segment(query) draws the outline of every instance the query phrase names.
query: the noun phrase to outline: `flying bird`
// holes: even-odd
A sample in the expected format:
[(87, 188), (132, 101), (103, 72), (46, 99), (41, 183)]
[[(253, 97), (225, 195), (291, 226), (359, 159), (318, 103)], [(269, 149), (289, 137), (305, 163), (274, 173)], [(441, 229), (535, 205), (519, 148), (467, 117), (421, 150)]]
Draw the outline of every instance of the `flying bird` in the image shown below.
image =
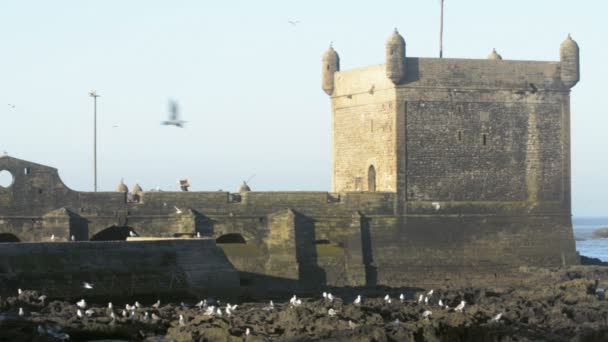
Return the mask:
[(13, 104), (8, 104), (8, 105), (11, 109), (15, 109), (17, 107)]
[(177, 102), (173, 100), (169, 100), (169, 117), (167, 121), (165, 121), (161, 122), (162, 125), (171, 126), (175, 126), (180, 128), (184, 128), (183, 127), (186, 121), (180, 120), (179, 117), (179, 110)]
[(298, 20), (288, 20), (288, 23), (292, 25), (293, 26), (295, 26), (301, 22)]

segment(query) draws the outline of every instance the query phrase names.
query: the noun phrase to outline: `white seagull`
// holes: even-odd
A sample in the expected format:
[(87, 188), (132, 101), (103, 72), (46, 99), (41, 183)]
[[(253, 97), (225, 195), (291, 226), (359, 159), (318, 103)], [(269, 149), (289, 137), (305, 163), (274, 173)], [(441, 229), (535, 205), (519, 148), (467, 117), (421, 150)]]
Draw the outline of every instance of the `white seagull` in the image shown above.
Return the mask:
[(130, 230), (129, 233), (130, 237), (136, 237), (139, 235), (132, 230)]
[(399, 297), (400, 301), (403, 302), (404, 302), (405, 298), (403, 293), (401, 293)]
[(359, 294), (355, 300), (354, 300), (353, 304), (356, 305), (360, 305), (361, 301), (361, 297)]
[(250, 335), (250, 328), (246, 328), (245, 335), (248, 336)]
[(388, 293), (384, 298), (384, 301), (388, 303), (390, 302), (390, 297)]
[(183, 315), (181, 313), (179, 316), (179, 325), (184, 326), (185, 324), (185, 320)]
[(328, 311), (328, 315), (331, 317), (335, 316), (337, 313), (337, 311), (332, 308), (331, 307)]
[(502, 313), (498, 313), (498, 314), (494, 316), (491, 320), (492, 322), (496, 322), (500, 321), (500, 320), (502, 317)]
[(93, 284), (86, 282), (84, 282), (83, 285), (84, 288), (87, 289), (93, 289)]
[(455, 309), (456, 312), (462, 312), (466, 304), (466, 303), (464, 300), (460, 302), (460, 303)]
[(186, 121), (180, 120), (179, 117), (179, 110), (177, 102), (173, 100), (169, 100), (169, 117), (167, 121), (164, 121), (160, 123), (163, 125), (168, 125), (166, 126), (172, 125), (181, 128), (183, 128), (183, 126)]
[(443, 307), (444, 305), (442, 300), (440, 298), (438, 304), (440, 307)]
[(50, 241), (54, 241), (55, 240), (55, 236), (56, 235), (52, 234), (50, 239), (52, 240)]
[(20, 295), (23, 293), (22, 289), (18, 288), (18, 292), (17, 290), (19, 296)]
[(180, 209), (176, 206), (174, 206), (176, 213), (177, 214), (182, 214), (182, 210)]
[(89, 309), (85, 311), (85, 314), (89, 317), (90, 317), (94, 314), (94, 310), (93, 309)]
[(154, 313), (152, 313), (151, 317), (153, 318), (151, 319), (155, 321), (160, 320), (160, 317)]
[(152, 305), (153, 308), (158, 309), (160, 306), (160, 300), (156, 300), (158, 301), (156, 303)]
[(78, 306), (78, 307), (83, 309), (86, 308), (86, 301), (83, 299), (80, 300), (80, 301), (75, 304)]
[(424, 296), (421, 294), (420, 294), (418, 299), (418, 303), (422, 303), (423, 299), (424, 301)]
[(429, 292), (428, 290), (427, 296), (429, 296), (429, 297), (433, 295), (434, 291), (432, 288)]
[(79, 309), (77, 309), (77, 316), (78, 318), (82, 318), (83, 316), (82, 311)]
[(23, 308), (20, 307), (19, 310), (18, 314), (21, 318), (22, 317), (24, 316), (24, 312)]
[(423, 312), (422, 316), (423, 318), (427, 318), (433, 313), (429, 310), (427, 310)]

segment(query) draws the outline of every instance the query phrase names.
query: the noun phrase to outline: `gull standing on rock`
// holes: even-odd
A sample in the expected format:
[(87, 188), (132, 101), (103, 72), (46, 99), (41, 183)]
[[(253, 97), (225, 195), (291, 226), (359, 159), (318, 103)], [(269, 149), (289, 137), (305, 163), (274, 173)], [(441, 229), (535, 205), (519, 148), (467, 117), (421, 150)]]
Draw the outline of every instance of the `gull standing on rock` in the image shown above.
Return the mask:
[(21, 288), (18, 288), (18, 292), (17, 290), (19, 296), (22, 295), (23, 292)]
[(38, 300), (41, 301), (41, 302), (43, 305), (47, 297), (46, 295), (42, 295), (38, 297)]
[(185, 326), (185, 320), (183, 315), (181, 313), (179, 316), (179, 325), (184, 326)]
[(84, 288), (87, 289), (93, 289), (93, 284), (86, 282), (84, 282), (83, 285)]
[(331, 317), (335, 316), (337, 313), (337, 311), (332, 308), (331, 307), (328, 311), (328, 315)]
[(401, 293), (399, 297), (400, 301), (403, 303), (405, 299), (405, 297), (403, 293)]
[(492, 322), (496, 322), (500, 321), (500, 320), (502, 317), (502, 313), (498, 313), (498, 314), (494, 316), (491, 320)]
[(160, 320), (160, 317), (154, 313), (152, 313), (151, 317), (153, 318), (151, 319), (155, 321)]
[(354, 300), (353, 304), (356, 305), (360, 305), (361, 303), (361, 295), (358, 295), (356, 299)]
[(22, 317), (24, 316), (24, 311), (22, 307), (20, 307), (18, 313), (19, 316)]
[(83, 309), (86, 308), (86, 301), (83, 299), (80, 300), (80, 301), (75, 304), (78, 306), (78, 307)]
[(94, 310), (93, 309), (89, 309), (85, 311), (85, 314), (89, 317), (90, 317), (94, 314)]
[(79, 309), (77, 309), (77, 313), (76, 311), (77, 316), (79, 319), (83, 317), (82, 311)]
[(160, 300), (156, 300), (158, 301), (156, 303), (152, 305), (153, 308), (158, 309), (160, 306)]
[(427, 318), (433, 313), (429, 310), (427, 310), (423, 312), (422, 316), (423, 318)]
[(421, 294), (420, 294), (418, 299), (418, 303), (422, 303), (423, 299), (424, 301), (424, 296)]
[(182, 214), (182, 210), (180, 209), (176, 206), (174, 206), (176, 213), (177, 214)]
[(466, 303), (464, 300), (460, 302), (460, 303), (455, 309), (456, 312), (462, 312), (466, 304)]

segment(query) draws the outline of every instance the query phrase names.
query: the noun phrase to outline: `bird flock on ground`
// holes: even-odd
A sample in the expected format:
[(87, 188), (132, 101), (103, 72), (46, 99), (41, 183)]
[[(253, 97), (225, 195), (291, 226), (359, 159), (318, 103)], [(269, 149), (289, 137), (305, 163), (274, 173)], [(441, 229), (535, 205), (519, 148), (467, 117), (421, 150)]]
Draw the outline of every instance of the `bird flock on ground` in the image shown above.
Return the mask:
[[(118, 320), (128, 320), (154, 323), (164, 319), (160, 316), (161, 300), (157, 301), (149, 307), (142, 305), (139, 301), (135, 301), (133, 305), (127, 304), (122, 308), (116, 308), (110, 301), (105, 309), (90, 307), (84, 298), (75, 303), (76, 311), (76, 318), (80, 320), (93, 317), (106, 316), (111, 319), (110, 324), (114, 324)], [(420, 293), (417, 298), (409, 302), (418, 305), (423, 305), (425, 310), (421, 314), (421, 318), (425, 320), (431, 319), (433, 314), (432, 309), (437, 306), (439, 310), (447, 310), (453, 312), (464, 312), (467, 303), (463, 300), (453, 308), (445, 304), (443, 300), (435, 295), (432, 289), (424, 293)], [(204, 315), (214, 317), (229, 317), (237, 310), (238, 306), (227, 303), (223, 305), (220, 300), (210, 300), (200, 300), (194, 306)], [(69, 340), (69, 335), (56, 328), (46, 327), (39, 325), (36, 331), (41, 335), (48, 335), (60, 340)], [(293, 294), (289, 301), (289, 307), (294, 308), (303, 304), (302, 299)], [(323, 292), (322, 297), (324, 302), (331, 303), (341, 299), (328, 292)], [(176, 324), (180, 326), (188, 325), (188, 320), (183, 314), (179, 314)], [(331, 307), (327, 311), (327, 317), (335, 317), (341, 312)], [(356, 306), (362, 305), (363, 299), (360, 294), (351, 303)], [(262, 309), (268, 311), (275, 310), (275, 305), (272, 300)], [(500, 322), (503, 314), (498, 312), (489, 322)], [(92, 290), (95, 284), (83, 282), (82, 287), (87, 290)], [(390, 295), (386, 294), (383, 299), (385, 304), (392, 304), (393, 300)], [(26, 313), (21, 306), (18, 310), (18, 317), (25, 317)], [(408, 302), (403, 292), (398, 298), (400, 303)], [(42, 294), (38, 299), (43, 305), (48, 296)], [(358, 324), (349, 320), (348, 324), (351, 329), (357, 328)], [(189, 306), (181, 301), (180, 307), (186, 310)], [(246, 337), (251, 334), (251, 329), (247, 328), (245, 332)], [(391, 324), (400, 325), (401, 321), (397, 319)], [(24, 292), (18, 288), (17, 292), (20, 297)]]

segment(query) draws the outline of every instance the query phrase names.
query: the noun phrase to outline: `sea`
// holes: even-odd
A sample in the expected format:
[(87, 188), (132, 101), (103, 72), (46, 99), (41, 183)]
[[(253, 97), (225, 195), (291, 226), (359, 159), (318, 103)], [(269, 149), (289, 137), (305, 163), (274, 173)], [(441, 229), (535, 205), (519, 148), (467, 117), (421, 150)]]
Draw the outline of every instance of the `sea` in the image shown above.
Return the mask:
[(598, 239), (594, 239), (592, 236), (593, 231), (600, 228), (608, 227), (608, 217), (575, 217), (573, 219), (573, 227), (576, 246), (577, 250), (580, 254), (588, 257), (597, 258), (608, 263), (608, 238)]

